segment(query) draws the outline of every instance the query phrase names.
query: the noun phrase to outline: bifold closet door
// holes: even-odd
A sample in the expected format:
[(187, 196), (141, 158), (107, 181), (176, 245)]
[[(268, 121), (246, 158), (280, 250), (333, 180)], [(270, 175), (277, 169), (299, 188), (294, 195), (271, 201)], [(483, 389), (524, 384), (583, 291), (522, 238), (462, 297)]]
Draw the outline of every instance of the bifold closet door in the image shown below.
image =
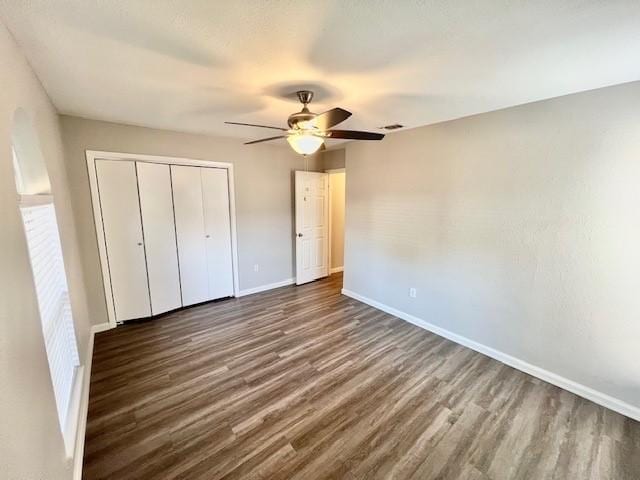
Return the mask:
[(165, 164), (141, 162), (136, 162), (141, 214), (142, 220), (152, 314), (156, 315), (182, 306), (173, 206), (170, 166)]
[(226, 169), (202, 167), (201, 174), (205, 230), (207, 266), (209, 283), (209, 295), (211, 299), (233, 296), (233, 278), (231, 244), (229, 200), (228, 178)]
[(173, 192), (177, 241), (183, 305), (186, 306), (210, 300), (208, 282), (208, 278), (202, 190), (200, 167), (171, 165), (171, 173)]
[(95, 161), (102, 218), (114, 306), (117, 321), (151, 316), (151, 312), (142, 226), (135, 166), (134, 162), (127, 161), (99, 160)]

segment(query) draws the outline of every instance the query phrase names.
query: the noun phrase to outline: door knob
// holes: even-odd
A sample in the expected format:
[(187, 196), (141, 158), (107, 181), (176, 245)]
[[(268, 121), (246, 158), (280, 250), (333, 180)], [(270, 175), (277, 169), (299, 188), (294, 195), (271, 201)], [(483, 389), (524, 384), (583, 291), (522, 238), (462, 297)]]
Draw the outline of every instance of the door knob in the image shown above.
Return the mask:
[(142, 242), (138, 242), (137, 244), (138, 246), (142, 246), (144, 244)]
[(210, 235), (206, 235), (206, 238), (210, 238)]
[(304, 235), (302, 233), (298, 233), (297, 235), (298, 237), (302, 237)]

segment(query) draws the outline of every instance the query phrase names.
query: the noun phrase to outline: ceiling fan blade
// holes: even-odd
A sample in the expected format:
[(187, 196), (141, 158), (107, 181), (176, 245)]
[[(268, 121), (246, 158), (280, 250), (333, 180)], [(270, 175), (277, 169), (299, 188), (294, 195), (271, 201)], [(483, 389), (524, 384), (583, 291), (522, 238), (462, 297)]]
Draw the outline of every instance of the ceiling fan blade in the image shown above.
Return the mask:
[(340, 139), (367, 140), (382, 140), (385, 135), (380, 133), (368, 132), (363, 131), (345, 130), (330, 130), (326, 132), (329, 138)]
[(282, 138), (286, 138), (285, 134), (280, 136), (278, 136), (261, 139), (248, 142), (244, 143), (246, 145), (254, 144), (264, 142)]
[(233, 122), (223, 122), (226, 124), (255, 127), (273, 129), (283, 131), (287, 131), (287, 129), (286, 128), (270, 126), (254, 124), (245, 123)]
[(320, 114), (316, 115), (313, 120), (314, 125), (320, 130), (326, 130), (344, 121), (350, 117), (352, 113), (348, 111), (341, 108), (334, 108)]

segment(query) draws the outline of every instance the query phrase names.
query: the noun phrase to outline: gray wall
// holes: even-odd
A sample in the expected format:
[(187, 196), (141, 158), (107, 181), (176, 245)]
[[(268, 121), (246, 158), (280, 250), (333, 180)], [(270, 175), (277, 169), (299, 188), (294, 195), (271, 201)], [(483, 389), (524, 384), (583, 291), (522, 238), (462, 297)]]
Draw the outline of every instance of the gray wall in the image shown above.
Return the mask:
[[(87, 288), (95, 324), (107, 322), (107, 316), (87, 172), (85, 149), (95, 150), (173, 156), (234, 163), (240, 290), (282, 281), (295, 276), (293, 233), (293, 171), (306, 168), (304, 158), (294, 152), (285, 144), (281, 146), (259, 145), (246, 146), (238, 139), (189, 134), (90, 120), (61, 115), (62, 131), (74, 210), (79, 228), (80, 246)], [(308, 169), (315, 169), (319, 160), (311, 158)], [(254, 271), (254, 264), (259, 264), (259, 272)]]
[[(614, 397), (640, 408), (640, 113), (640, 83), (633, 83), (545, 101), (389, 135), (382, 143), (354, 142), (347, 144), (345, 288)], [(408, 297), (409, 287), (417, 287), (417, 299)]]
[(72, 478), (72, 463), (65, 458), (64, 445), (59, 426), (26, 241), (19, 210), (11, 153), (13, 117), (20, 108), (30, 120), (47, 168), (56, 209), (81, 361), (84, 361), (89, 335), (89, 318), (73, 214), (70, 202), (57, 114), (43, 89), (5, 27), (0, 22), (0, 150), (0, 305), (0, 479), (40, 479), (55, 480)]
[(345, 148), (338, 148), (331, 150), (327, 150), (320, 153), (320, 157), (321, 165), (324, 170), (345, 168)]

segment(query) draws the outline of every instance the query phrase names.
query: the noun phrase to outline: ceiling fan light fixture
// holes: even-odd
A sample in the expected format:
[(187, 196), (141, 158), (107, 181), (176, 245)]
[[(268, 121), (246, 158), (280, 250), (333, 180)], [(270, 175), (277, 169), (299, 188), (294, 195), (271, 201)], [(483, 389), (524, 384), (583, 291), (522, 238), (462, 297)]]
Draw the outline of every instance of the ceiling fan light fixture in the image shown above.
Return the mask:
[(295, 134), (287, 136), (287, 140), (293, 150), (302, 155), (309, 155), (317, 152), (324, 142), (323, 138), (312, 134), (304, 133), (299, 134)]
[(281, 135), (246, 142), (245, 145), (249, 145), (286, 138), (291, 147), (298, 153), (306, 156), (315, 153), (323, 146), (325, 138), (333, 138), (347, 140), (382, 140), (385, 134), (353, 130), (338, 130), (331, 128), (348, 119), (352, 114), (348, 111), (339, 107), (331, 109), (319, 114), (314, 113), (309, 110), (308, 105), (314, 95), (312, 91), (298, 91), (297, 95), (303, 106), (301, 111), (292, 114), (286, 119), (289, 129), (259, 124), (234, 122), (224, 122), (229, 124), (263, 128), (282, 131)]

